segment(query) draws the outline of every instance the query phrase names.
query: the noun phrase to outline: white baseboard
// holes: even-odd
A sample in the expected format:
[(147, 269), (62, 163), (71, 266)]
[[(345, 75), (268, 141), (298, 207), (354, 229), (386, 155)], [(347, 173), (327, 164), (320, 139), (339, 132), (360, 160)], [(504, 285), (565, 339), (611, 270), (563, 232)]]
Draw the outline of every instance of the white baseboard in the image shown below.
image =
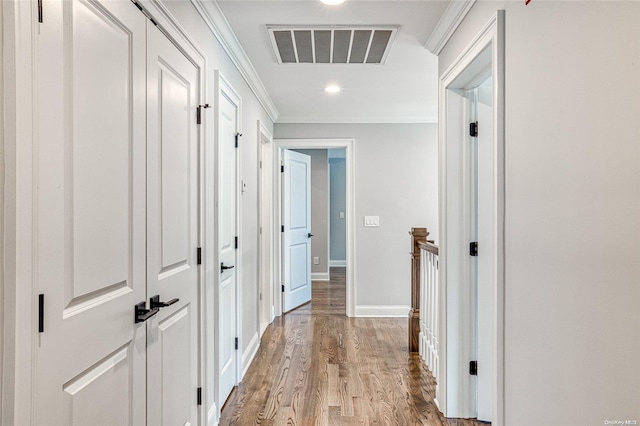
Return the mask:
[(346, 260), (330, 260), (329, 262), (329, 266), (332, 267), (346, 267)]
[(405, 318), (409, 316), (408, 315), (410, 307), (405, 305), (357, 305), (355, 308), (355, 316), (358, 317), (401, 317)]
[(207, 415), (207, 425), (210, 426), (218, 426), (217, 409), (215, 402), (210, 408)]
[(317, 281), (328, 281), (330, 280), (329, 273), (330, 272), (314, 273), (312, 271), (311, 278), (312, 280)]
[(243, 378), (247, 371), (259, 348), (260, 344), (260, 339), (259, 334), (257, 331), (252, 338), (246, 350), (242, 356), (242, 373), (241, 378)]

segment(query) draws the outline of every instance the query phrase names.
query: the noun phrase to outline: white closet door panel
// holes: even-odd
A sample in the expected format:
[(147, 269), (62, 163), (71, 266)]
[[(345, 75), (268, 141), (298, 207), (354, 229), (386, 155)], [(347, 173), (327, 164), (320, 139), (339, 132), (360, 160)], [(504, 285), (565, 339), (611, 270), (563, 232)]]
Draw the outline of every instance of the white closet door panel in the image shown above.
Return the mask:
[(125, 2), (69, 1), (47, 3), (47, 21), (41, 25), (38, 40), (38, 70), (37, 85), (39, 97), (36, 206), (37, 288), (44, 297), (44, 331), (38, 334), (35, 375), (36, 403), (35, 424), (94, 424), (100, 421), (99, 414), (120, 424), (139, 424), (145, 422), (144, 326), (134, 324), (133, 306), (145, 298), (145, 127), (144, 92), (136, 89), (145, 85), (145, 19), (132, 3)]
[(218, 378), (219, 382), (218, 397), (219, 407), (223, 405), (237, 381), (237, 372), (238, 364), (235, 346), (235, 340), (238, 336), (237, 329), (237, 261), (235, 241), (237, 234), (237, 201), (236, 197), (238, 185), (237, 178), (237, 149), (235, 145), (236, 135), (238, 131), (239, 100), (229, 95), (232, 91), (226, 86), (222, 88), (223, 81), (218, 78), (218, 152), (219, 156), (218, 167), (218, 240), (220, 268), (220, 277), (218, 289)]
[(63, 385), (64, 399), (64, 424), (82, 426), (97, 424), (127, 425), (132, 423), (130, 405), (133, 387), (131, 381), (132, 376), (131, 347), (125, 346)]
[(198, 287), (197, 258), (198, 236), (198, 137), (196, 119), (198, 88), (198, 69), (152, 24), (148, 23), (147, 69), (147, 298), (159, 295), (159, 301), (173, 304), (158, 308), (160, 312), (148, 321), (147, 360), (148, 424), (158, 425), (197, 424), (198, 352)]

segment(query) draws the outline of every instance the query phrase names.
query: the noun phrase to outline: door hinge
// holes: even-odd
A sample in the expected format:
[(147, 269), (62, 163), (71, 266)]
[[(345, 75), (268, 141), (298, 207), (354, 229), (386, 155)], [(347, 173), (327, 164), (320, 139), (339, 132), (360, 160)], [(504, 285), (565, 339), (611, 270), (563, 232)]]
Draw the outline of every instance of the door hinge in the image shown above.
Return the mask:
[(38, 0), (37, 4), (38, 12), (38, 21), (39, 23), (43, 23), (43, 0)]
[(478, 135), (478, 122), (477, 121), (475, 122), (471, 122), (469, 128), (471, 138), (472, 137), (477, 137)]
[(470, 361), (469, 368), (469, 374), (472, 375), (476, 376), (478, 375), (477, 370), (477, 361)]
[(284, 225), (282, 225), (281, 228), (281, 232), (284, 232)]
[(239, 244), (237, 235), (235, 238), (235, 249), (238, 249)]
[(235, 148), (238, 148), (239, 146), (239, 139), (242, 135), (242, 133), (236, 133), (235, 138)]
[(476, 242), (471, 242), (470, 245), (470, 256), (478, 256), (478, 243)]
[(284, 174), (284, 165), (281, 165), (281, 170), (280, 168), (282, 174), (283, 172)]
[(285, 287), (283, 284), (281, 287), (281, 291), (284, 292), (285, 292)]
[(197, 389), (197, 405), (202, 405), (202, 389), (203, 388), (199, 387)]
[(239, 342), (239, 340), (237, 336), (235, 339), (235, 349), (238, 350)]
[(131, 0), (134, 5), (149, 19), (154, 26), (158, 26), (157, 21), (156, 23), (150, 15), (149, 15), (147, 11), (143, 9), (141, 5), (135, 0)]
[(202, 251), (201, 247), (198, 247), (197, 250), (197, 263), (199, 266), (202, 262)]
[(196, 124), (200, 125), (201, 123), (202, 125), (202, 109), (205, 108), (210, 108), (210, 105), (208, 104), (203, 104), (205, 105), (200, 105), (197, 107), (196, 120)]
[(259, 161), (259, 168), (262, 168), (262, 161)]
[(39, 294), (38, 299), (38, 332), (40, 333), (44, 332), (44, 294)]

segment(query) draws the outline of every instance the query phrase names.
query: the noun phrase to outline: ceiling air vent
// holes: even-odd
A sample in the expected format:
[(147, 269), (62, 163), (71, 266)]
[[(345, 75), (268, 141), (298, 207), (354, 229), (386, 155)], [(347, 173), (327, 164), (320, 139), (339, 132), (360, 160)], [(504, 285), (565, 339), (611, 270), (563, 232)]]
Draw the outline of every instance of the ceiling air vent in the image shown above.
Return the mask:
[(330, 63), (347, 64), (384, 64), (392, 43), (399, 29), (399, 26), (345, 26), (318, 27), (267, 25), (267, 27), (278, 63), (307, 63), (326, 64)]

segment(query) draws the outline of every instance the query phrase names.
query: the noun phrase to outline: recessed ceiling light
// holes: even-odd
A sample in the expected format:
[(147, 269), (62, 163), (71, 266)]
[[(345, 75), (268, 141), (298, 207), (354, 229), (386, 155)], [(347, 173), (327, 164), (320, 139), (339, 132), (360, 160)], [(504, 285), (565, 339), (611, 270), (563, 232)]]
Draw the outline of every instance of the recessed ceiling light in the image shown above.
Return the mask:
[(342, 3), (346, 0), (321, 0), (324, 4), (331, 5), (337, 5)]
[(325, 88), (324, 90), (329, 93), (336, 93), (341, 91), (341, 89), (339, 86), (335, 85), (330, 85), (326, 87)]

